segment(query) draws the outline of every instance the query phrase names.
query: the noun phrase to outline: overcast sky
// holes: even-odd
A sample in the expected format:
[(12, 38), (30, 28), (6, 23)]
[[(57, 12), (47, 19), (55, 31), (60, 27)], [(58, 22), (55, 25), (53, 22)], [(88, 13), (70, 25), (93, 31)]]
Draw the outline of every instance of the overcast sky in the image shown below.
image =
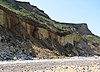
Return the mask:
[(57, 21), (64, 22), (71, 22), (80, 23), (84, 22), (88, 24), (89, 29), (95, 34), (100, 36), (100, 0), (18, 0), (21, 1), (27, 1), (31, 3), (31, 4), (36, 6), (40, 9), (44, 10), (44, 12), (48, 14), (51, 18)]

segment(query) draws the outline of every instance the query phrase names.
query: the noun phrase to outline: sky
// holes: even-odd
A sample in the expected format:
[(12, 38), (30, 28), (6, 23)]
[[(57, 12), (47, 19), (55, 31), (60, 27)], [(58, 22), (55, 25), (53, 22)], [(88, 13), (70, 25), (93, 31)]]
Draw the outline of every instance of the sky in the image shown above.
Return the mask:
[(20, 1), (24, 1), (29, 2), (33, 5), (37, 6), (38, 8), (42, 10), (47, 14), (54, 20), (61, 22), (72, 23), (87, 23), (89, 28), (92, 32), (93, 33), (96, 35), (100, 36), (100, 0), (17, 0)]

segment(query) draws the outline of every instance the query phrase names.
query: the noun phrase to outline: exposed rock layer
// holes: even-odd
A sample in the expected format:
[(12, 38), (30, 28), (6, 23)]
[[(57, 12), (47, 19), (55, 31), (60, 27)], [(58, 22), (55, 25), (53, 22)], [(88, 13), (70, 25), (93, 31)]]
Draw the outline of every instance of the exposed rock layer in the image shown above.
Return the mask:
[[(64, 27), (68, 30), (66, 31), (62, 31), (59, 27), (57, 31), (53, 28), (55, 27), (49, 26), (49, 28), (46, 24), (42, 24), (38, 22), (37, 22), (26, 16), (24, 16), (20, 14), (18, 14), (0, 5), (0, 30), (1, 28), (0, 36), (1, 34), (0, 39), (1, 53), (1, 60), (6, 60), (2, 58), (3, 57), (2, 55), (5, 55), (5, 59), (8, 53), (8, 60), (10, 59), (14, 59), (16, 57), (18, 52), (19, 52), (20, 54), (18, 54), (23, 56), (18, 56), (17, 59), (26, 59), (25, 57), (29, 57), (28, 59), (32, 59), (32, 57), (45, 58), (52, 58), (66, 56), (76, 56), (74, 55), (83, 56), (87, 56), (100, 55), (100, 38), (95, 36), (91, 32), (88, 28), (86, 23), (75, 24), (73, 23), (58, 23), (61, 27), (62, 25), (62, 29), (64, 29)], [(30, 12), (34, 12), (35, 14), (38, 10), (39, 14), (38, 12), (39, 15), (49, 19), (52, 21), (47, 14), (46, 14), (42, 11), (37, 8), (38, 7), (33, 6), (26, 2), (18, 2), (10, 0), (7, 0), (8, 4), (10, 2), (13, 6), (17, 8), (21, 6), (22, 7)], [(94, 39), (93, 41), (88, 39), (91, 35)], [(14, 55), (10, 58), (9, 54)], [(14, 44), (14, 46), (10, 45), (9, 47), (9, 44)], [(28, 5), (27, 7), (24, 5)], [(98, 39), (98, 41), (95, 40)], [(16, 49), (18, 51), (17, 53)], [(2, 46), (4, 45), (5, 47)], [(12, 50), (13, 50), (15, 51), (11, 51)], [(32, 15), (34, 15), (33, 13)], [(56, 23), (55, 25), (57, 25)], [(3, 54), (2, 52), (3, 50)], [(11, 52), (9, 53), (7, 52)], [(4, 50), (5, 49), (7, 50)], [(19, 51), (22, 51), (20, 52)]]

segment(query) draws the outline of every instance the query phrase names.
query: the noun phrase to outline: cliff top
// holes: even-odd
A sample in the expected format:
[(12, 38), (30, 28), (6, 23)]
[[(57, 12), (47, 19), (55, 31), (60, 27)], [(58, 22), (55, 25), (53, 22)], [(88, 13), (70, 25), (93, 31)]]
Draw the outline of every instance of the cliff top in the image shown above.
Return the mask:
[(37, 23), (36, 24), (40, 25), (40, 26), (49, 30), (58, 34), (62, 36), (68, 34), (70, 34), (76, 31), (73, 31), (76, 29), (74, 28), (80, 27), (84, 25), (88, 26), (87, 25), (86, 23), (79, 23), (78, 25), (73, 23), (63, 23), (57, 22), (51, 19), (50, 18), (46, 13), (43, 13), (45, 12), (39, 9), (35, 6), (32, 5), (28, 2), (22, 2), (14, 0), (0, 0), (0, 6), (1, 6), (7, 9), (7, 10), (17, 14), (25, 18), (29, 20), (30, 21), (27, 21), (32, 23), (33, 21)]
[(52, 20), (46, 13), (35, 6), (32, 5), (28, 2), (21, 2), (14, 0), (0, 0), (0, 59), (1, 61), (6, 60), (32, 60), (35, 58), (43, 59), (58, 58), (62, 58), (74, 56), (93, 56), (95, 55), (100, 56), (100, 37), (93, 35), (89, 29), (86, 23), (63, 23)]

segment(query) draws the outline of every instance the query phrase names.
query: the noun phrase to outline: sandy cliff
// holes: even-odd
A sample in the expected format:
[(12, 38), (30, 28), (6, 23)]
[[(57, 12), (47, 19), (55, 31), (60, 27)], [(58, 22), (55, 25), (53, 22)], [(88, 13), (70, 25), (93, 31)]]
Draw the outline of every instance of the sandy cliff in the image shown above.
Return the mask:
[[(14, 59), (33, 59), (34, 57), (41, 58), (56, 58), (68, 56), (87, 56), (100, 55), (100, 38), (94, 35), (88, 28), (87, 24), (85, 23), (73, 24), (75, 23), (63, 23), (57, 22), (51, 19), (50, 18), (49, 16), (35, 6), (30, 5), (30, 3), (26, 2), (20, 2), (13, 0), (1, 0), (0, 3), (0, 56), (1, 60), (6, 60), (7, 57), (9, 59), (7, 60)], [(16, 54), (19, 53), (20, 51), (20, 54)], [(5, 59), (3, 58), (4, 56), (5, 58)], [(18, 49), (18, 53), (17, 51)], [(15, 51), (12, 51), (13, 50)]]

